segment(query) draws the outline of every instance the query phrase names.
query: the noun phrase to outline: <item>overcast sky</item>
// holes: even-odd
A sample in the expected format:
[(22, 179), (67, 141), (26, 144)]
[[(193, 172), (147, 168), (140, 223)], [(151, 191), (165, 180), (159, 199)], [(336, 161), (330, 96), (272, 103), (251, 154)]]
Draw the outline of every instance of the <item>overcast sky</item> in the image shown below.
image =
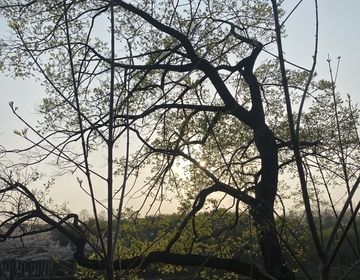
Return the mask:
[[(345, 94), (350, 94), (355, 102), (360, 103), (360, 94), (358, 89), (360, 58), (360, 0), (319, 0), (320, 30), (317, 72), (321, 78), (329, 78), (327, 60), (328, 54), (336, 64), (336, 58), (341, 56), (341, 60), (338, 78), (337, 89)], [(12, 100), (19, 107), (19, 111), (28, 119), (36, 123), (37, 115), (34, 108), (42, 96), (42, 88), (32, 80), (13, 80), (0, 74), (0, 115), (1, 119), (0, 136), (0, 145), (16, 147), (20, 138), (12, 133), (14, 129), (23, 128), (11, 113), (8, 103)], [(304, 0), (298, 9), (287, 22), (287, 37), (284, 43), (285, 55), (287, 59), (307, 68), (311, 67), (315, 31), (314, 22), (313, 0)], [(65, 183), (64, 189), (58, 189), (54, 191), (55, 197), (69, 201), (69, 205), (73, 210), (78, 211), (89, 206), (85, 201), (80, 203), (78, 197), (71, 188), (73, 184)], [(294, 6), (298, 1), (287, 0), (289, 7)], [(1, 27), (4, 31), (4, 23), (0, 21)], [(70, 192), (72, 196), (65, 196)], [(77, 178), (73, 178), (75, 184)]]

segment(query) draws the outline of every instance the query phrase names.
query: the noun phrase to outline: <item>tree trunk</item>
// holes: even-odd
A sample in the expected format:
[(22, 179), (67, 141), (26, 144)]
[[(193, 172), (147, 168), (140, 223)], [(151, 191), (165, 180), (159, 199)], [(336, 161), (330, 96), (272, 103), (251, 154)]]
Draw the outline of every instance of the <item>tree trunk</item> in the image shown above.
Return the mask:
[(261, 159), (261, 179), (255, 188), (255, 196), (257, 203), (251, 210), (252, 217), (254, 218), (258, 240), (265, 268), (268, 273), (277, 279), (290, 280), (295, 278), (294, 273), (286, 266), (282, 250), (280, 245), (273, 214), (274, 210), (274, 203), (277, 191), (278, 177), (278, 152), (276, 142), (272, 132), (265, 123), (264, 125), (254, 130), (255, 143), (259, 152)]
[(320, 280), (328, 280), (330, 275), (330, 267), (328, 263), (327, 258), (326, 260), (324, 259), (325, 260), (320, 260)]
[(252, 215), (254, 219), (257, 232), (257, 236), (265, 268), (268, 273), (272, 276), (279, 280), (288, 280), (295, 279), (295, 275), (286, 265), (281, 247), (280, 246), (275, 224), (272, 212), (266, 207), (262, 207), (260, 204), (256, 209), (252, 209)]

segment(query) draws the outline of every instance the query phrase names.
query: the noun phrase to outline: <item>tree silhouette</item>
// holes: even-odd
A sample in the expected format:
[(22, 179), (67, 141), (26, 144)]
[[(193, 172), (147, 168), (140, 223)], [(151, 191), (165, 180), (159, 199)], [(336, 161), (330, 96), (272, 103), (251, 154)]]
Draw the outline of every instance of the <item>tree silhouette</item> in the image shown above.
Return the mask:
[[(34, 178), (23, 180), (13, 172), (14, 167), (4, 165), (2, 195), (2, 239), (6, 239), (22, 224), (37, 219), (49, 225), (43, 231), (56, 228), (70, 239), (76, 248), (75, 259), (79, 265), (96, 270), (105, 270), (107, 279), (119, 278), (133, 268), (146, 268), (149, 264), (158, 263), (219, 269), (258, 279), (295, 279), (284, 253), (289, 254), (296, 264), (305, 270), (277, 228), (274, 217), (280, 217), (275, 206), (277, 197), (280, 202), (279, 188), (281, 175), (295, 174), (301, 184), (292, 186), (291, 190), (300, 190), (311, 236), (319, 258), (322, 279), (327, 279), (332, 261), (338, 250), (330, 251), (332, 243), (341, 245), (351, 225), (356, 230), (355, 219), (359, 204), (353, 208), (352, 201), (359, 182), (357, 159), (359, 141), (357, 135), (358, 112), (356, 108), (341, 105), (334, 88), (335, 82), (314, 81), (317, 50), (316, 43), (313, 65), (308, 69), (287, 62), (283, 55), (282, 38), (284, 25), (287, 19), (280, 3), (275, 1), (136, 1), (132, 4), (119, 0), (65, 1), (11, 1), (1, 0), (1, 11), (13, 32), (13, 38), (2, 43), (3, 66), (16, 76), (35, 76), (43, 81), (47, 93), (39, 108), (45, 119), (36, 126), (21, 117), (15, 105), (11, 102), (12, 111), (28, 128), (15, 132), (29, 142), (30, 146), (22, 150), (7, 150), (7, 154), (32, 151), (26, 167), (53, 159), (62, 170), (76, 173), (79, 185), (91, 200), (95, 226), (91, 228), (78, 219), (78, 215), (55, 211), (33, 192), (30, 186), (37, 182)], [(224, 204), (233, 212), (235, 225), (242, 211), (249, 211), (252, 218), (247, 228), (254, 227), (261, 256), (261, 263), (234, 257), (220, 251), (207, 255), (191, 246), (201, 239), (196, 215), (208, 206), (215, 212)], [(171, 237), (164, 250), (152, 250), (151, 245), (141, 255), (126, 257), (118, 251), (126, 205), (139, 197), (142, 201), (134, 213), (160, 213), (167, 200), (178, 200), (183, 218), (166, 233)], [(322, 199), (317, 190), (346, 182), (348, 197), (326, 246), (314, 217), (312, 201), (317, 202), (317, 210), (320, 216)], [(179, 252), (175, 247), (190, 222), (193, 229), (186, 252)], [(344, 226), (339, 243), (334, 239), (349, 205), (352, 212), (349, 226)], [(333, 97), (330, 110), (337, 116), (323, 116), (327, 109), (323, 101)], [(83, 252), (88, 243), (96, 254), (96, 258), (90, 258)], [(98, 167), (98, 153), (102, 153), (107, 170)], [(101, 209), (106, 211), (106, 225), (101, 223), (99, 216)], [(98, 196), (98, 188), (106, 189), (106, 200)], [(335, 125), (335, 142), (328, 130)], [(337, 152), (332, 154), (330, 148), (333, 143)], [(360, 250), (357, 244), (353, 250), (358, 255)], [(335, 163), (341, 151), (340, 164)], [(340, 166), (342, 174), (337, 173)]]

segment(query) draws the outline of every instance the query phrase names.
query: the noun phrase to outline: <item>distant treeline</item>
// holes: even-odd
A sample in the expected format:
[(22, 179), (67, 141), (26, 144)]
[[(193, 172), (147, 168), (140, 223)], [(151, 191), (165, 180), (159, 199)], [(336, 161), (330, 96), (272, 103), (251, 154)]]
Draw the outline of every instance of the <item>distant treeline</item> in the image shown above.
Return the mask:
[[(173, 252), (184, 254), (192, 252), (227, 258), (236, 258), (240, 260), (249, 261), (261, 266), (260, 250), (258, 246), (255, 227), (250, 226), (253, 222), (247, 211), (236, 214), (223, 208), (216, 211), (202, 212), (193, 217), (184, 228), (182, 234), (172, 248)], [(122, 221), (120, 238), (116, 252), (122, 258), (129, 258), (140, 255), (145, 255), (151, 251), (164, 250), (169, 242), (174, 236), (184, 218), (183, 214), (167, 214), (140, 218), (135, 215), (128, 215), (129, 219)], [(318, 261), (304, 215), (297, 212), (291, 212), (284, 217), (277, 217), (276, 221), (279, 235), (285, 250), (287, 261), (294, 270), (299, 267), (297, 261), (310, 271), (318, 265)], [(333, 264), (333, 272), (339, 275), (343, 274), (349, 267), (359, 259), (359, 238), (352, 227), (347, 234), (346, 240), (341, 247)], [(316, 219), (322, 242), (326, 244), (333, 226), (336, 222), (336, 217), (331, 210), (325, 210)], [(193, 272), (193, 270), (169, 265), (153, 264), (144, 272), (159, 276)], [(228, 273), (226, 275), (206, 269), (197, 270), (198, 279), (237, 279), (234, 274)], [(79, 268), (76, 279), (87, 279), (87, 277), (101, 277), (99, 273), (94, 273), (86, 269)], [(93, 218), (87, 217), (85, 226), (95, 229), (95, 222)], [(144, 270), (140, 273), (134, 271), (127, 279), (143, 279), (135, 277), (143, 274)], [(104, 238), (106, 235), (106, 221), (101, 219), (100, 224), (103, 230)], [(338, 237), (344, 228), (347, 221), (345, 217), (343, 227), (340, 227)], [(56, 236), (62, 243), (66, 242), (60, 234)], [(89, 236), (89, 240), (95, 240), (93, 236)], [(297, 270), (298, 276), (302, 275), (301, 271)], [(100, 245), (94, 242), (95, 247)], [(96, 258), (95, 252), (92, 257)], [(355, 269), (353, 274), (357, 273)]]

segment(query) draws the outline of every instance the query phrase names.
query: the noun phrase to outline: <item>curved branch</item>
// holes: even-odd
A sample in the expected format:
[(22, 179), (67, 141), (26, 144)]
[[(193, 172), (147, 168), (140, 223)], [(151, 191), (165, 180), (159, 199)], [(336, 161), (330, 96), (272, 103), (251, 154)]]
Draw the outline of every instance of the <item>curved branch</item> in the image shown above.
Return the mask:
[(192, 210), (190, 212), (185, 218), (182, 223), (179, 227), (174, 237), (170, 241), (167, 246), (166, 251), (170, 251), (171, 248), (176, 242), (180, 237), (183, 230), (189, 221), (197, 212), (201, 210), (205, 203), (207, 197), (211, 194), (215, 192), (222, 192), (231, 196), (239, 201), (241, 201), (250, 206), (254, 207), (255, 203), (255, 199), (247, 194), (237, 189), (231, 187), (222, 183), (218, 182), (209, 187), (204, 189), (200, 191), (195, 200), (193, 204)]

